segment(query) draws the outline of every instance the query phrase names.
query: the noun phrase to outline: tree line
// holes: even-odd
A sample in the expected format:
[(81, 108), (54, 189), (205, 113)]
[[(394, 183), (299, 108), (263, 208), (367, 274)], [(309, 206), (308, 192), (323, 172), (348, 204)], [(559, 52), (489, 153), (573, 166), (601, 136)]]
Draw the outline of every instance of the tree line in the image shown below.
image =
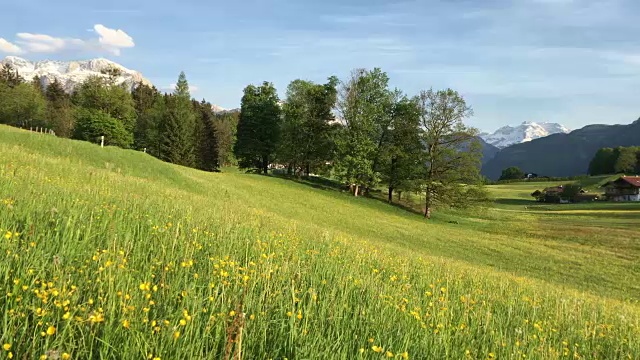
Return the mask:
[(103, 136), (105, 145), (115, 146), (140, 150), (168, 162), (209, 171), (217, 171), (220, 166), (235, 163), (233, 148), (238, 117), (238, 113), (215, 114), (207, 100), (197, 101), (191, 98), (189, 87), (185, 74), (181, 73), (174, 91), (170, 94), (160, 92), (157, 88), (141, 83), (135, 84), (133, 89), (115, 83), (120, 74), (118, 68), (105, 69), (102, 76), (92, 76), (68, 93), (57, 79), (44, 86), (38, 77), (27, 83), (9, 64), (0, 68), (0, 123), (25, 128), (41, 127), (53, 130), (57, 136), (96, 142)]
[(270, 166), (277, 164), (287, 169), (288, 174), (301, 176), (313, 173), (323, 174), (342, 181), (354, 196), (367, 193), (381, 186), (386, 188), (389, 202), (393, 201), (394, 193), (408, 192), (424, 194), (424, 216), (429, 218), (434, 205), (464, 206), (487, 199), (479, 172), (481, 163), (481, 145), (477, 138), (478, 131), (465, 125), (464, 121), (472, 115), (472, 111), (460, 94), (453, 90), (425, 90), (412, 97), (397, 89), (390, 89), (388, 75), (377, 68), (372, 70), (356, 69), (343, 81), (331, 76), (324, 85), (298, 79), (289, 84), (284, 101), (280, 100), (272, 83), (266, 82), (258, 86), (250, 85), (246, 87), (242, 98), (234, 153), (241, 168), (256, 170), (266, 174)]
[(623, 173), (635, 174), (640, 173), (640, 147), (635, 147), (600, 148), (596, 153), (590, 163), (589, 168), (589, 175), (599, 175)]
[(291, 176), (324, 175), (341, 181), (354, 196), (365, 195), (381, 187), (387, 190), (389, 203), (404, 192), (423, 194), (424, 214), (428, 219), (435, 205), (462, 207), (487, 198), (479, 172), (481, 163), (481, 146), (477, 138), (478, 131), (464, 124), (473, 111), (460, 94), (453, 90), (425, 90), (412, 97), (389, 86), (389, 77), (380, 69), (356, 69), (344, 81), (332, 76), (321, 84), (299, 79), (290, 82), (283, 102), (271, 82), (247, 86), (244, 90), (239, 113), (214, 114), (210, 102), (192, 100), (185, 74), (181, 72), (173, 94), (163, 94), (154, 87), (139, 83), (132, 90), (116, 83), (118, 69), (106, 69), (101, 76), (91, 77), (68, 94), (57, 80), (43, 88), (39, 78), (28, 84), (12, 69), (5, 66), (0, 73), (0, 123), (24, 127), (38, 126), (51, 128), (60, 136), (95, 142), (105, 135), (105, 144), (144, 151), (164, 161), (214, 172), (222, 165), (236, 163), (241, 168), (267, 173), (271, 167), (282, 167)]

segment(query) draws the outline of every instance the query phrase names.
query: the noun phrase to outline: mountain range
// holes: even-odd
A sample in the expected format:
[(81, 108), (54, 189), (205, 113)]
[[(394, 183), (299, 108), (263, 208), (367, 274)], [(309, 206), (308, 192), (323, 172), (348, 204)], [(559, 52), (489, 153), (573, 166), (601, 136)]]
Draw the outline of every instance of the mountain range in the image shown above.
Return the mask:
[(527, 172), (537, 173), (539, 175), (563, 177), (587, 174), (590, 161), (599, 149), (605, 147), (632, 146), (640, 146), (640, 119), (627, 125), (589, 125), (569, 133), (558, 133), (507, 147), (501, 150), (491, 159), (485, 162), (481, 172), (490, 179), (495, 179), (499, 178), (503, 169), (512, 166), (516, 166)]
[(119, 64), (103, 58), (94, 59), (82, 61), (71, 61), (67, 62), (46, 60), (42, 61), (32, 62), (22, 58), (13, 56), (7, 56), (0, 64), (4, 65), (6, 64), (11, 65), (26, 81), (31, 81), (38, 75), (43, 86), (45, 86), (57, 79), (62, 85), (65, 91), (71, 92), (77, 86), (92, 76), (109, 77), (103, 71), (111, 69), (118, 69), (120, 74), (115, 79), (116, 84), (124, 84), (130, 88), (134, 88), (135, 84), (141, 82), (151, 86), (151, 82), (144, 78), (141, 73), (127, 68)]
[(554, 134), (559, 133), (567, 133), (571, 131), (561, 124), (544, 122), (543, 123), (529, 122), (524, 122), (517, 126), (505, 126), (500, 128), (493, 133), (481, 133), (480, 136), (485, 142), (501, 149), (509, 146), (515, 144), (527, 142)]

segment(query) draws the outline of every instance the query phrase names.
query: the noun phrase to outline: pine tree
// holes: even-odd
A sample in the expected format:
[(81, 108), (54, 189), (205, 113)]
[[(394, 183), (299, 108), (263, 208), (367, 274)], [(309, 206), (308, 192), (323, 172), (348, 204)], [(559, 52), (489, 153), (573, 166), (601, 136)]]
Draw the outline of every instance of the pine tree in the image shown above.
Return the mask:
[(140, 150), (147, 149), (147, 153), (155, 154), (154, 144), (158, 141), (158, 118), (154, 112), (154, 107), (157, 102), (161, 101), (162, 97), (160, 93), (155, 87), (151, 87), (140, 82), (134, 88), (132, 92), (136, 114), (136, 123), (134, 131), (134, 148)]
[(45, 94), (47, 101), (47, 119), (50, 126), (57, 136), (66, 137), (72, 137), (75, 120), (73, 114), (73, 110), (70, 97), (64, 90), (61, 83), (56, 79), (46, 87)]
[(269, 165), (273, 159), (280, 137), (281, 110), (276, 90), (271, 83), (265, 82), (259, 87), (252, 85), (245, 87), (241, 105), (241, 109), (237, 131), (237, 141), (234, 147), (234, 152), (241, 168), (258, 168), (266, 175)]
[(215, 171), (219, 168), (218, 159), (217, 137), (214, 124), (213, 113), (211, 105), (203, 99), (200, 103), (194, 100), (193, 105), (196, 115), (195, 138), (196, 150), (195, 148), (196, 160), (196, 167), (205, 171)]
[(232, 112), (214, 115), (214, 129), (216, 136), (216, 152), (218, 155), (218, 162), (219, 166), (237, 165), (233, 150), (236, 139), (236, 135), (239, 118), (239, 112)]
[(188, 83), (184, 72), (181, 72), (175, 89), (173, 95), (165, 97), (166, 112), (160, 127), (160, 135), (161, 139), (160, 152), (160, 158), (169, 162), (186, 166), (195, 166), (194, 141), (195, 115), (192, 107)]
[(13, 67), (13, 66), (7, 63), (3, 65), (0, 69), (0, 82), (5, 84), (11, 88), (16, 87), (16, 86), (25, 82), (24, 80)]

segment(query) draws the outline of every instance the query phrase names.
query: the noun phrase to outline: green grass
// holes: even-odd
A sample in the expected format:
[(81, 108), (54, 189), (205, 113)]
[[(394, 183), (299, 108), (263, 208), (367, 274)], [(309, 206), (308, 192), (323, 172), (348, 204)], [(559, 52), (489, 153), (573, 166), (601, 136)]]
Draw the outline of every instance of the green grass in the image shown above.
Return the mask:
[(212, 174), (166, 164), (144, 154), (0, 127), (0, 251), (7, 256), (0, 266), (1, 343), (12, 347), (0, 355), (22, 359), (69, 354), (73, 358), (143, 358), (182, 359), (223, 358), (230, 338), (237, 338), (242, 327), (241, 348), (244, 359), (306, 359), (403, 358), (556, 358), (634, 359), (640, 352), (640, 243), (640, 219), (633, 206), (560, 208), (531, 209), (522, 203), (531, 191), (520, 183), (491, 187), (497, 206), (469, 211), (440, 211), (429, 223), (420, 216), (372, 199), (352, 197), (329, 188), (233, 171)]

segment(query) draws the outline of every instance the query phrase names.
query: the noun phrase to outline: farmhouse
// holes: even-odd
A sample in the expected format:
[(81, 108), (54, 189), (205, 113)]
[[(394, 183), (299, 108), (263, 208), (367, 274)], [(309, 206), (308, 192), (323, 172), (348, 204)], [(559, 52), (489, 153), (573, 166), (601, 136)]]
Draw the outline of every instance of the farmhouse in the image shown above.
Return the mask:
[(627, 201), (640, 201), (640, 176), (622, 176), (616, 180), (608, 182), (602, 186), (605, 190), (605, 195), (607, 200), (620, 202)]

